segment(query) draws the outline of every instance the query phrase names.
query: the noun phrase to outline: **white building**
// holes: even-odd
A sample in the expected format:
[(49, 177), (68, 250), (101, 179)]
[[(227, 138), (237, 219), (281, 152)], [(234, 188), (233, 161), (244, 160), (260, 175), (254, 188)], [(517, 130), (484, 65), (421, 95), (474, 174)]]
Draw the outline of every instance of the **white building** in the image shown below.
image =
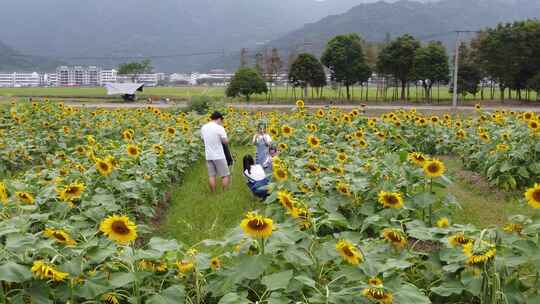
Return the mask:
[(117, 78), (117, 82), (122, 83), (135, 82), (140, 83), (144, 83), (145, 86), (150, 87), (157, 86), (159, 79), (158, 74), (154, 73), (149, 74), (127, 75), (118, 75)]
[(103, 86), (105, 82), (106, 83), (116, 83), (118, 74), (117, 70), (113, 69), (109, 70), (101, 70), (100, 75), (100, 86)]
[(62, 66), (57, 68), (56, 75), (57, 73), (57, 85), (62, 87), (69, 86), (100, 86), (100, 68), (93, 66), (86, 67), (78, 66), (69, 67), (67, 66)]
[(35, 87), (40, 86), (41, 82), (40, 76), (37, 72), (29, 73), (19, 73), (13, 72), (15, 73), (6, 73), (0, 74), (0, 87)]

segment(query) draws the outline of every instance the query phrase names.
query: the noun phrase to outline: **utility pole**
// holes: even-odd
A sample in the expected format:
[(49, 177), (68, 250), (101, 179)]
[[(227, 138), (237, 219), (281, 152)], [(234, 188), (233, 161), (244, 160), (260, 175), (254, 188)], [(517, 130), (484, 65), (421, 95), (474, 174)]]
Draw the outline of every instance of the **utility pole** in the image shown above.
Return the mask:
[(456, 39), (455, 56), (454, 68), (453, 83), (453, 99), (452, 106), (455, 111), (457, 109), (458, 91), (458, 86), (457, 88), (458, 83), (458, 79), (459, 59), (460, 35), (460, 31), (456, 31), (456, 35), (457, 35)]
[(457, 108), (458, 94), (458, 80), (459, 64), (460, 33), (480, 33), (480, 31), (469, 31), (471, 30), (465, 31), (461, 30), (462, 31), (455, 31), (456, 33), (455, 59), (454, 65), (453, 86), (453, 100), (452, 105), (454, 110), (458, 109)]

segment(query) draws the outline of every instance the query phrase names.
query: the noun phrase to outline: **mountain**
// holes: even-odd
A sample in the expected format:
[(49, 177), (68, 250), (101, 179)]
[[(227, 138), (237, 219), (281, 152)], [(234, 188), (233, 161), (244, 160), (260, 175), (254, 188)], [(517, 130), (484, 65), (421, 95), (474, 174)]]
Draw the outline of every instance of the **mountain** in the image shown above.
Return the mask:
[(243, 47), (253, 47), (262, 45), (310, 22), (314, 22), (330, 14), (342, 13), (357, 4), (372, 1), (368, 0), (199, 0), (99, 0), (85, 1), (63, 0), (19, 0), (3, 2), (0, 12), (0, 40), (27, 54), (53, 57), (71, 64), (97, 64), (110, 67), (139, 56), (160, 55), (181, 55), (212, 52), (212, 55), (185, 56), (172, 56), (153, 59), (154, 66), (163, 71), (187, 71), (200, 69), (201, 64), (222, 56), (221, 51), (236, 51)]
[[(359, 33), (364, 40), (371, 42), (383, 42), (387, 35), (394, 37), (408, 33), (413, 35), (424, 41), (441, 40), (451, 51), (454, 46), (456, 37), (455, 30), (477, 30), (504, 22), (528, 18), (540, 18), (540, 0), (444, 0), (437, 2), (422, 3), (414, 1), (404, 0), (393, 3), (382, 2), (363, 4), (354, 7), (345, 13), (328, 16), (316, 22), (306, 24), (300, 28), (268, 43), (259, 49), (279, 48), (283, 58), (287, 58), (287, 54), (294, 50), (311, 52), (319, 55), (325, 46), (327, 41), (336, 35), (353, 32)], [(239, 64), (239, 54), (232, 54), (223, 61), (228, 69), (233, 69)], [(217, 66), (219, 62), (211, 62), (208, 66)], [(471, 35), (464, 35), (466, 40)]]
[(52, 60), (48, 58), (37, 56), (27, 56), (5, 44), (0, 41), (0, 72), (27, 71), (25, 72), (42, 71), (47, 71), (51, 70), (55, 68), (63, 62)]

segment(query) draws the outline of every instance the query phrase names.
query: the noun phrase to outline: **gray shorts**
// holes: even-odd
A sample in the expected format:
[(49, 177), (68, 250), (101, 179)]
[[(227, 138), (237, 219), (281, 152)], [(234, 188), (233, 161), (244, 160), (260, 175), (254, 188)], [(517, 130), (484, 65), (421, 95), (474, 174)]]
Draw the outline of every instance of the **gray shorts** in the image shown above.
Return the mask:
[(221, 159), (217, 160), (207, 160), (208, 175), (211, 177), (219, 176), (220, 177), (225, 177), (230, 175), (230, 172), (226, 159)]

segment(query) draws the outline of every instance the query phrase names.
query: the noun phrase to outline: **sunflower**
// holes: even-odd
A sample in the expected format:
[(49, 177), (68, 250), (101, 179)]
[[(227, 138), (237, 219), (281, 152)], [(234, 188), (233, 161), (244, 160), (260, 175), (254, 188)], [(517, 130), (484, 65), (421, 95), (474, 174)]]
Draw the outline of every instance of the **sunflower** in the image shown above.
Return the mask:
[(460, 129), (456, 131), (456, 137), (462, 139), (464, 139), (466, 136), (466, 132), (462, 129)]
[(528, 204), (532, 207), (536, 209), (540, 209), (540, 184), (536, 183), (533, 187), (528, 189), (525, 193), (525, 198)]
[(488, 133), (486, 132), (481, 132), (479, 135), (480, 139), (486, 142), (489, 142), (490, 141), (490, 137)]
[(134, 131), (131, 129), (127, 129), (122, 132), (122, 138), (127, 141), (129, 141), (133, 140), (134, 136)]
[(272, 233), (273, 227), (273, 223), (272, 219), (264, 217), (253, 212), (249, 212), (241, 222), (240, 226), (246, 234), (255, 238), (265, 238), (269, 237)]
[(85, 185), (82, 183), (70, 183), (72, 184), (66, 186), (62, 189), (61, 190), (57, 190), (59, 195), (60, 199), (64, 201), (72, 201), (80, 198), (82, 194), (85, 189)]
[(295, 200), (292, 193), (291, 193), (287, 191), (279, 191), (277, 195), (278, 199), (284, 208), (288, 210), (292, 210), (294, 208), (295, 204)]
[(131, 144), (127, 146), (126, 151), (128, 155), (128, 156), (133, 157), (138, 157), (140, 153), (140, 150), (138, 146), (136, 145)]
[(473, 242), (469, 242), (463, 246), (463, 252), (468, 258), (466, 263), (471, 266), (477, 265), (481, 265), (495, 258), (496, 253), (496, 249), (494, 245), (482, 241), (478, 245)]
[(160, 156), (163, 155), (164, 151), (163, 145), (162, 147), (160, 144), (155, 144), (153, 145), (152, 146), (152, 147), (155, 153), (156, 154)]
[(378, 304), (392, 304), (393, 302), (393, 298), (392, 294), (381, 287), (371, 287), (363, 289), (362, 294), (365, 297), (372, 301), (377, 303)]
[(84, 146), (80, 145), (78, 145), (75, 149), (76, 152), (80, 155), (84, 155), (86, 152), (86, 148)]
[(341, 163), (345, 163), (347, 161), (348, 157), (345, 153), (341, 152), (337, 154), (336, 159), (337, 161)]
[(95, 164), (97, 169), (102, 176), (107, 176), (111, 174), (113, 170), (113, 165), (109, 162), (107, 160), (99, 159), (101, 158), (96, 158), (96, 160)]
[(501, 134), (501, 139), (504, 141), (508, 141), (510, 138), (510, 134), (507, 132), (505, 132)]
[(310, 147), (313, 149), (320, 147), (320, 142), (319, 138), (313, 135), (309, 135), (311, 136), (308, 136), (307, 141)]
[(280, 151), (284, 151), (288, 149), (288, 145), (285, 143), (280, 143), (278, 144), (278, 148)]
[(516, 232), (517, 234), (521, 234), (521, 233), (523, 229), (524, 228), (522, 224), (516, 223), (509, 223), (505, 225), (503, 229), (505, 232), (510, 233)]
[(476, 110), (480, 110), (481, 109), (481, 105), (480, 104), (476, 104), (475, 107)]
[(15, 195), (16, 195), (18, 199), (27, 204), (33, 204), (35, 200), (31, 193), (25, 192), (16, 192)]
[(215, 257), (210, 260), (210, 267), (215, 271), (221, 268), (221, 262), (219, 258), (217, 257)]
[(508, 151), (509, 148), (507, 144), (497, 144), (496, 149), (498, 151), (505, 152), (503, 151)]
[(299, 220), (300, 227), (303, 229), (307, 229), (307, 228), (311, 227), (311, 215), (307, 207), (303, 206), (305, 207), (296, 208), (298, 207), (292, 208), (294, 209), (289, 212), (290, 213), (292, 217)]
[(296, 102), (296, 106), (301, 109), (305, 107), (305, 104), (303, 100), (297, 100)]
[(427, 161), (427, 157), (426, 157), (421, 153), (417, 152), (413, 152), (408, 154), (408, 159), (414, 163), (419, 166), (423, 166), (426, 161)]
[(405, 234), (401, 230), (389, 228), (385, 228), (383, 231), (383, 238), (391, 243), (394, 247), (398, 248), (402, 248), (406, 246), (407, 244), (407, 238)]
[(464, 233), (460, 232), (450, 236), (448, 239), (450, 245), (454, 247), (461, 246), (462, 246), (471, 242), (472, 242), (472, 239), (469, 238), (464, 235)]
[(350, 190), (350, 186), (346, 183), (341, 181), (337, 183), (336, 187), (337, 191), (346, 196), (351, 196), (352, 194)]
[(369, 279), (368, 278), (368, 283), (369, 285), (379, 287), (383, 285), (383, 281), (380, 279), (376, 277), (374, 277)]
[(445, 167), (443, 163), (440, 161), (436, 159), (431, 159), (426, 162), (423, 166), (424, 172), (427, 176), (432, 178), (437, 177), (439, 177), (443, 175), (445, 171)]
[(287, 169), (281, 166), (275, 166), (273, 170), (273, 175), (276, 179), (277, 181), (282, 182), (286, 181), (288, 178), (288, 173)]
[(110, 293), (107, 293), (102, 296), (102, 301), (106, 303), (107, 304), (119, 304), (120, 302), (114, 294)]
[(133, 241), (137, 238), (137, 226), (126, 216), (112, 215), (103, 220), (100, 225), (100, 231), (102, 232), (112, 240), (118, 243), (123, 244)]
[(437, 227), (442, 228), (447, 228), (449, 225), (449, 219), (447, 217), (443, 217), (439, 219), (438, 219), (436, 223)]
[(41, 260), (37, 260), (39, 261), (34, 261), (31, 270), (32, 273), (36, 278), (44, 280), (52, 280), (56, 282), (60, 282), (64, 280), (70, 274), (63, 272), (58, 271), (53, 265), (47, 264)]
[(183, 261), (178, 261), (177, 260), (176, 265), (178, 269), (181, 273), (187, 273), (191, 271), (194, 267), (194, 263), (190, 261), (182, 260)]
[(46, 228), (43, 233), (46, 236), (50, 238), (55, 240), (60, 243), (68, 246), (72, 246), (76, 244), (76, 242), (72, 239), (68, 233), (63, 230), (55, 230), (50, 228)]
[(368, 145), (367, 141), (363, 139), (359, 139), (361, 140), (358, 140), (358, 147), (362, 148), (366, 148)]
[(8, 195), (6, 187), (5, 187), (4, 183), (0, 182), (0, 202), (3, 204), (7, 204), (8, 202)]
[(524, 120), (528, 121), (534, 119), (535, 119), (535, 114), (532, 112), (527, 112), (523, 113), (523, 116), (522, 116)]
[(165, 130), (167, 135), (170, 136), (174, 136), (176, 133), (176, 129), (174, 127), (170, 127), (170, 126), (165, 129), (167, 130)]
[(357, 247), (355, 246), (350, 242), (346, 240), (340, 240), (336, 245), (336, 249), (342, 258), (348, 263), (352, 265), (357, 265), (363, 262), (364, 258), (363, 254), (359, 251)]
[(439, 122), (439, 117), (437, 116), (431, 116), (430, 119), (431, 123), (436, 124)]
[(383, 205), (384, 208), (391, 208), (398, 209), (403, 207), (404, 206), (403, 199), (400, 192), (390, 192), (380, 191), (378, 195), (378, 199), (379, 203)]
[(539, 125), (538, 121), (534, 120), (530, 120), (528, 124), (529, 129), (534, 132), (538, 132), (540, 129), (540, 123)]
[(316, 113), (316, 117), (321, 118), (323, 118), (325, 115), (325, 111), (322, 109), (318, 109)]
[(290, 126), (286, 125), (284, 125), (281, 127), (281, 131), (284, 136), (288, 137), (292, 135), (294, 130)]

